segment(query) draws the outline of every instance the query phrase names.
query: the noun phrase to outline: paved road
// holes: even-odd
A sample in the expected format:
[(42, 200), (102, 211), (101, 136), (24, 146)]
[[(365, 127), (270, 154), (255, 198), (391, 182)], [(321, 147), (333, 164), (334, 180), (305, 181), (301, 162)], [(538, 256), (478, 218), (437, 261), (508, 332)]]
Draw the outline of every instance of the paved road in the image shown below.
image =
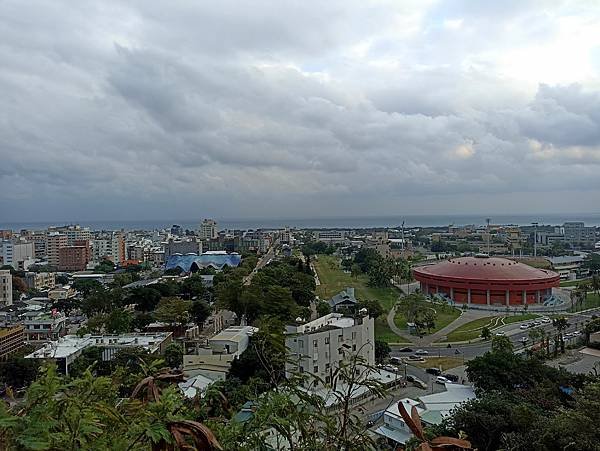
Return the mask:
[[(420, 347), (414, 344), (408, 345), (391, 345), (392, 351), (391, 356), (406, 356), (411, 354), (418, 349), (422, 349), (428, 352), (430, 356), (451, 356), (462, 357), (467, 360), (483, 354), (489, 350), (491, 345), (490, 341), (478, 341), (480, 342), (453, 345), (449, 348), (443, 345), (433, 346), (432, 345)], [(521, 340), (524, 336), (528, 338), (530, 329), (520, 330), (521, 323), (514, 323), (493, 331), (496, 332), (502, 331), (512, 342), (516, 350), (522, 349), (524, 346)], [(593, 314), (600, 315), (600, 307), (592, 311), (568, 315), (569, 327), (564, 333), (577, 331), (582, 329), (585, 322), (591, 319)], [(551, 324), (537, 326), (551, 334), (557, 332)], [(413, 352), (400, 352), (399, 350), (406, 347), (411, 348)], [(532, 344), (529, 340), (527, 344)]]
[(257, 272), (265, 266), (271, 262), (275, 255), (277, 247), (279, 243), (279, 238), (276, 238), (269, 249), (267, 251), (258, 261), (255, 268), (253, 270), (244, 280), (244, 285), (249, 285), (252, 279)]

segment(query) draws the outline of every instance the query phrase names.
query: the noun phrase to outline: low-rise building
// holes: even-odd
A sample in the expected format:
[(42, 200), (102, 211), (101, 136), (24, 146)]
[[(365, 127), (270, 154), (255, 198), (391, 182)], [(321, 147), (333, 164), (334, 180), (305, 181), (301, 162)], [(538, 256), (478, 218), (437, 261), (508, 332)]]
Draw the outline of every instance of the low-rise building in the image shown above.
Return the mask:
[(55, 279), (55, 273), (51, 272), (27, 272), (24, 279), (29, 289), (40, 291), (54, 288), (56, 284)]
[(65, 335), (67, 331), (66, 322), (66, 317), (63, 313), (55, 311), (50, 312), (28, 311), (24, 315), (25, 338), (27, 342), (35, 342), (55, 340)]
[(324, 242), (332, 244), (345, 242), (347, 238), (347, 231), (343, 230), (320, 230), (314, 232), (315, 240)]
[(588, 275), (588, 271), (582, 267), (586, 258), (580, 255), (569, 256), (548, 257), (546, 258), (551, 264), (553, 270), (560, 274), (561, 280), (572, 280), (584, 277)]
[(169, 239), (164, 245), (164, 257), (167, 261), (169, 257), (173, 255), (187, 255), (189, 254), (198, 255), (202, 254), (202, 241), (201, 241), (194, 238), (186, 240), (179, 240)]
[(34, 243), (28, 242), (6, 240), (2, 240), (0, 243), (0, 266), (5, 265), (11, 266), (16, 270), (26, 270), (29, 266), (35, 262), (35, 252)]
[(172, 341), (172, 334), (167, 332), (165, 333), (141, 333), (114, 335), (87, 335), (79, 337), (75, 335), (68, 335), (56, 340), (48, 342), (41, 348), (26, 356), (26, 358), (47, 359), (52, 359), (56, 361), (58, 368), (66, 374), (68, 374), (70, 365), (76, 358), (80, 356), (84, 349), (94, 346), (102, 349), (102, 357), (103, 361), (108, 361), (112, 359), (116, 353), (125, 348), (142, 348), (152, 354), (162, 354), (166, 348)]
[(338, 313), (332, 313), (312, 321), (298, 325), (286, 326), (286, 347), (289, 353), (286, 365), (286, 377), (290, 377), (295, 374), (307, 373), (318, 377), (309, 378), (308, 384), (314, 387), (321, 385), (321, 380), (328, 384), (332, 381), (332, 374), (336, 367), (351, 354), (357, 354), (364, 358), (366, 364), (374, 365), (375, 361), (374, 338), (374, 319), (368, 316), (359, 316), (351, 317)]
[(232, 362), (236, 359), (248, 348), (250, 337), (259, 330), (251, 326), (232, 326), (222, 331), (208, 340), (207, 346), (196, 348), (196, 354), (192, 354), (184, 355), (183, 362), (183, 366), (184, 374), (189, 377), (201, 375), (213, 380), (224, 380), (231, 366)]
[(0, 328), (0, 361), (5, 361), (8, 357), (10, 355), (23, 347), (25, 339), (24, 336), (24, 327), (18, 324), (17, 326), (5, 328)]
[(329, 300), (329, 304), (333, 312), (338, 312), (342, 311), (355, 310), (358, 303), (358, 301), (355, 296), (355, 291), (353, 287), (347, 287), (346, 289), (335, 295)]

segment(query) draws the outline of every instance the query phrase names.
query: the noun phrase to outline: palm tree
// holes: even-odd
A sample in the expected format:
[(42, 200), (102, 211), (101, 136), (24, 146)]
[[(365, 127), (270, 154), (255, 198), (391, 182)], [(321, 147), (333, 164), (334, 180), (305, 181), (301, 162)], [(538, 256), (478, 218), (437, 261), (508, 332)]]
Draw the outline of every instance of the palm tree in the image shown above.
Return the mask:
[(564, 340), (563, 333), (570, 325), (565, 317), (563, 316), (564, 317), (559, 317), (554, 319), (553, 321), (553, 325), (556, 330), (557, 330), (561, 348), (561, 352), (564, 353)]

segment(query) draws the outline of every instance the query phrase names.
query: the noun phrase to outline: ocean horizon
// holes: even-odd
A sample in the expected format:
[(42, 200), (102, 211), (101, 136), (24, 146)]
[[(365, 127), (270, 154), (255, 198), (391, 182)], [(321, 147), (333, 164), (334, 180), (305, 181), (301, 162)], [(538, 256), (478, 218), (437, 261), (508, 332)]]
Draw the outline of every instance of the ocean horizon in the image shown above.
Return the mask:
[[(575, 221), (584, 222), (586, 226), (600, 226), (600, 213), (564, 214), (502, 214), (494, 215), (477, 214), (463, 215), (459, 214), (431, 215), (379, 216), (355, 217), (313, 218), (284, 218), (224, 219), (216, 218), (219, 229), (277, 229), (285, 227), (301, 228), (337, 228), (352, 229), (386, 227), (400, 227), (404, 221), (406, 227), (440, 227), (452, 224), (457, 226), (470, 225), (482, 225), (486, 224), (486, 218), (490, 218), (491, 224), (506, 225), (529, 225), (535, 221), (540, 225), (561, 225), (565, 222)], [(76, 224), (96, 230), (158, 230), (169, 228), (175, 223), (186, 229), (197, 230), (202, 219), (195, 220), (189, 219), (160, 219), (158, 220), (83, 220), (20, 222), (0, 222), (0, 229), (10, 229), (14, 231), (25, 229), (44, 229), (48, 227)]]

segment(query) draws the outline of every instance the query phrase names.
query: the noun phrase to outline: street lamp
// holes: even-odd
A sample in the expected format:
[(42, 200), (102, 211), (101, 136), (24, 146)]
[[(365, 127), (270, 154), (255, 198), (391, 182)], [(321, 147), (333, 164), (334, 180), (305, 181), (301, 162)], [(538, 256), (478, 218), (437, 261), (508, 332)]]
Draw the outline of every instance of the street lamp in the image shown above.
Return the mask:
[(532, 224), (534, 227), (534, 257), (537, 257), (537, 232), (538, 222), (532, 222)]

